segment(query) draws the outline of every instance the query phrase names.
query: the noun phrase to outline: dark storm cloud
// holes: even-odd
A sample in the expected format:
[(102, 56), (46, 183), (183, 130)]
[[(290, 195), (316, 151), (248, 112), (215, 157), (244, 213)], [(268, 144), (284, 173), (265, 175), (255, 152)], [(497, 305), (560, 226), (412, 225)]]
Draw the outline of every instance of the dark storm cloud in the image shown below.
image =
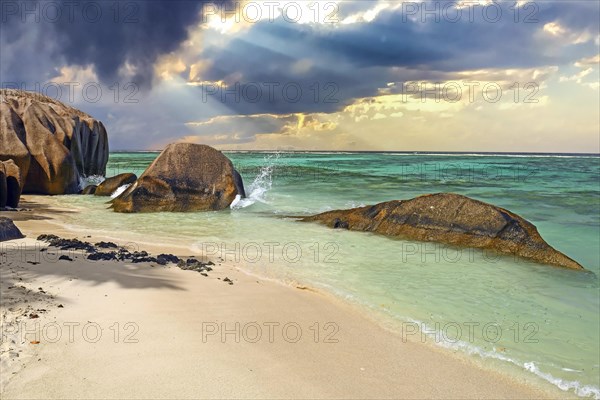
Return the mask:
[(59, 67), (65, 64), (83, 66), (92, 65), (100, 80), (108, 83), (117, 79), (120, 70), (126, 63), (132, 67), (134, 72), (130, 80), (141, 86), (147, 86), (151, 83), (154, 63), (159, 55), (175, 50), (187, 36), (187, 28), (198, 21), (203, 2), (196, 1), (92, 1), (88, 0), (34, 1), (16, 1), (4, 0), (1, 8), (2, 30), (2, 67), (3, 79), (23, 80), (27, 81), (45, 79)]
[[(203, 77), (210, 81), (224, 80), (230, 85), (226, 88), (216, 90), (206, 85), (197, 89), (205, 91), (205, 96), (210, 100), (226, 103), (233, 113), (256, 114), (264, 110), (265, 104), (269, 104), (268, 112), (279, 114), (294, 112), (316, 112), (339, 108), (345, 99), (351, 97), (350, 93), (345, 93), (346, 89), (352, 87), (352, 95), (366, 94), (372, 89), (361, 87), (359, 76), (317, 66), (310, 66), (304, 73), (293, 69), (298, 60), (292, 56), (281, 54), (275, 49), (235, 39), (224, 52), (214, 48), (208, 49), (207, 53), (212, 55), (213, 67)], [(243, 73), (240, 80), (234, 76), (237, 71)], [(290, 46), (295, 46), (290, 41)]]
[[(213, 47), (204, 52), (213, 60), (212, 67), (200, 78), (213, 81), (224, 80), (234, 92), (241, 92), (242, 96), (231, 95), (220, 100), (234, 113), (251, 114), (255, 113), (328, 112), (339, 110), (357, 98), (376, 95), (389, 82), (438, 79), (445, 80), (458, 79), (458, 72), (478, 69), (529, 68), (570, 64), (579, 58), (593, 56), (598, 52), (594, 40), (598, 34), (598, 2), (537, 2), (528, 8), (520, 8), (518, 17), (510, 7), (515, 3), (500, 3), (502, 15), (498, 19), (491, 9), (484, 14), (483, 6), (474, 7), (472, 18), (467, 10), (463, 10), (458, 20), (453, 13), (440, 11), (438, 22), (432, 14), (422, 19), (421, 8), (444, 10), (445, 3), (436, 1), (419, 6), (417, 10), (400, 7), (394, 10), (384, 10), (372, 21), (337, 26), (331, 29), (320, 25), (291, 23), (280, 19), (274, 22), (260, 22), (229, 43), (225, 48)], [(251, 101), (243, 93), (244, 85), (257, 85), (266, 82), (278, 82), (281, 88), (287, 84), (297, 84), (302, 90), (303, 96), (298, 99), (286, 95), (280, 90), (274, 90), (275, 99), (267, 97), (265, 89), (261, 98)], [(543, 30), (544, 25), (555, 21), (569, 32), (589, 31), (591, 40), (577, 44), (554, 37)], [(319, 92), (315, 97), (315, 85), (319, 85)], [(240, 89), (232, 88), (234, 82), (240, 85)], [(363, 10), (365, 2), (360, 2)]]
[[(563, 62), (577, 53), (577, 48), (558, 52), (548, 51), (557, 44), (549, 37), (541, 37), (540, 31), (546, 23), (557, 21), (569, 29), (580, 30), (587, 29), (598, 34), (598, 3), (581, 1), (571, 2), (532, 2), (528, 8), (521, 8), (518, 15), (514, 12), (513, 3), (495, 3), (494, 9), (479, 6), (454, 12), (444, 6), (456, 3), (435, 1), (412, 9), (407, 6), (392, 12), (384, 12), (369, 25), (353, 24), (325, 35), (312, 35), (308, 38), (312, 43), (361, 67), (378, 66), (394, 66), (417, 67), (449, 71), (484, 68), (524, 68)], [(437, 10), (430, 15), (423, 10)], [(591, 50), (596, 46), (591, 43), (586, 49)]]
[[(210, 56), (212, 67), (203, 72), (201, 81), (224, 81), (228, 86), (224, 88), (215, 88), (208, 84), (203, 84), (196, 89), (209, 101), (219, 102), (227, 106), (226, 114), (260, 114), (265, 113), (284, 114), (302, 112), (332, 112), (347, 106), (356, 98), (372, 96), (380, 88), (396, 76), (385, 67), (374, 67), (363, 70), (356, 68), (346, 61), (319, 47), (316, 39), (309, 37), (312, 29), (299, 26), (291, 27), (285, 22), (280, 21), (272, 25), (260, 24), (254, 27), (249, 34), (232, 40), (225, 48), (211, 47), (207, 48), (204, 53)], [(434, 79), (443, 76), (435, 71), (423, 71), (417, 72), (405, 71), (403, 76), (422, 79)], [(289, 34), (282, 34), (282, 30), (286, 30)]]

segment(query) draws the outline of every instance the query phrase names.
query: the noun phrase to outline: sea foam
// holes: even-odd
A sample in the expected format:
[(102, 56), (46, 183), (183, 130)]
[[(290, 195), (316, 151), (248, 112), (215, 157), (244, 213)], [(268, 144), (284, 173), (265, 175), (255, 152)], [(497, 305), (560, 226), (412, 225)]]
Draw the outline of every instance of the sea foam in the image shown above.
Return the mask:
[[(444, 337), (436, 332), (435, 334), (436, 338), (435, 343), (441, 347), (456, 351), (460, 351), (472, 356), (478, 356), (483, 359), (494, 359), (510, 363), (519, 367), (524, 370), (537, 376), (566, 392), (574, 392), (578, 397), (587, 398), (600, 399), (600, 388), (592, 385), (585, 385), (578, 381), (561, 379), (541, 370), (534, 361), (523, 362), (506, 356), (494, 350), (489, 351), (467, 342), (459, 340), (460, 341), (445, 340)], [(425, 323), (411, 319), (407, 319), (411, 322), (421, 324), (426, 327), (424, 331), (429, 332), (433, 332)]]

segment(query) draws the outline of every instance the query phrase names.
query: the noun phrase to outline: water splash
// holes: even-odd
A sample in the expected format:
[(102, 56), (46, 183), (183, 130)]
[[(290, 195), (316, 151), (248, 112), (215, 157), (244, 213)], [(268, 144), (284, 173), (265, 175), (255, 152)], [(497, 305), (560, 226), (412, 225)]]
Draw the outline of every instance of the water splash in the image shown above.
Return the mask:
[(264, 204), (268, 204), (267, 193), (271, 190), (273, 182), (273, 175), (276, 164), (280, 157), (280, 153), (274, 153), (264, 157), (265, 165), (260, 170), (258, 174), (246, 190), (247, 194), (247, 198), (236, 197), (229, 207), (232, 209), (238, 209), (245, 208), (259, 202)]
[(101, 175), (92, 175), (88, 176), (80, 176), (79, 183), (80, 189), (83, 189), (89, 185), (98, 185), (104, 181), (105, 177)]
[(132, 185), (130, 184), (126, 184), (117, 188), (111, 195), (111, 199), (113, 199), (119, 196), (120, 195)]

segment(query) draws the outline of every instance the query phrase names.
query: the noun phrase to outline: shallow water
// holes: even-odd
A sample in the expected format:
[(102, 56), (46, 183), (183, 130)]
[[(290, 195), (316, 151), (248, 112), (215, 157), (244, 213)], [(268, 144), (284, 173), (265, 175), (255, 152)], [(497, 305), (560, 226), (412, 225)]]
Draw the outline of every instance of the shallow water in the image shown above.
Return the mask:
[[(86, 212), (67, 216), (69, 224), (122, 234), (124, 225), (129, 228), (128, 237), (139, 242), (156, 240), (188, 248), (191, 254), (203, 251), (209, 255), (239, 262), (245, 269), (267, 276), (317, 286), (389, 317), (404, 335), (457, 349), (485, 358), (493, 358), (524, 374), (531, 374), (581, 396), (600, 397), (599, 359), (600, 175), (600, 157), (586, 156), (364, 153), (251, 153), (227, 153), (243, 176), (249, 198), (239, 202), (233, 210), (205, 213), (116, 214), (106, 209), (106, 198), (87, 196), (58, 196), (53, 198), (58, 204), (80, 208)], [(347, 208), (394, 199), (403, 199), (434, 192), (456, 192), (506, 208), (533, 222), (548, 243), (584, 265), (591, 273), (581, 273), (488, 254), (479, 250), (457, 249), (441, 245), (396, 240), (365, 233), (332, 230), (318, 225), (295, 222), (286, 216), (311, 214), (337, 208)], [(154, 153), (111, 153), (107, 176), (129, 171), (141, 174), (158, 154)]]

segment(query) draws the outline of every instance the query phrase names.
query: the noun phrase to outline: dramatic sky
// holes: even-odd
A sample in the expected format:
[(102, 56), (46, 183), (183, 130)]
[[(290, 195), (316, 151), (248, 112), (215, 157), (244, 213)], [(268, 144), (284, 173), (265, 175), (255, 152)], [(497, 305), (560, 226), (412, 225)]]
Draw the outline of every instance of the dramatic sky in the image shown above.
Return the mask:
[(41, 92), (80, 109), (103, 121), (108, 128), (112, 150), (157, 150), (174, 141), (205, 143), (223, 149), (261, 149), (551, 152), (600, 152), (600, 70), (599, 1), (403, 1), (231, 1), (208, 3), (189, 1), (0, 1), (0, 79), (3, 87), (16, 87)]

